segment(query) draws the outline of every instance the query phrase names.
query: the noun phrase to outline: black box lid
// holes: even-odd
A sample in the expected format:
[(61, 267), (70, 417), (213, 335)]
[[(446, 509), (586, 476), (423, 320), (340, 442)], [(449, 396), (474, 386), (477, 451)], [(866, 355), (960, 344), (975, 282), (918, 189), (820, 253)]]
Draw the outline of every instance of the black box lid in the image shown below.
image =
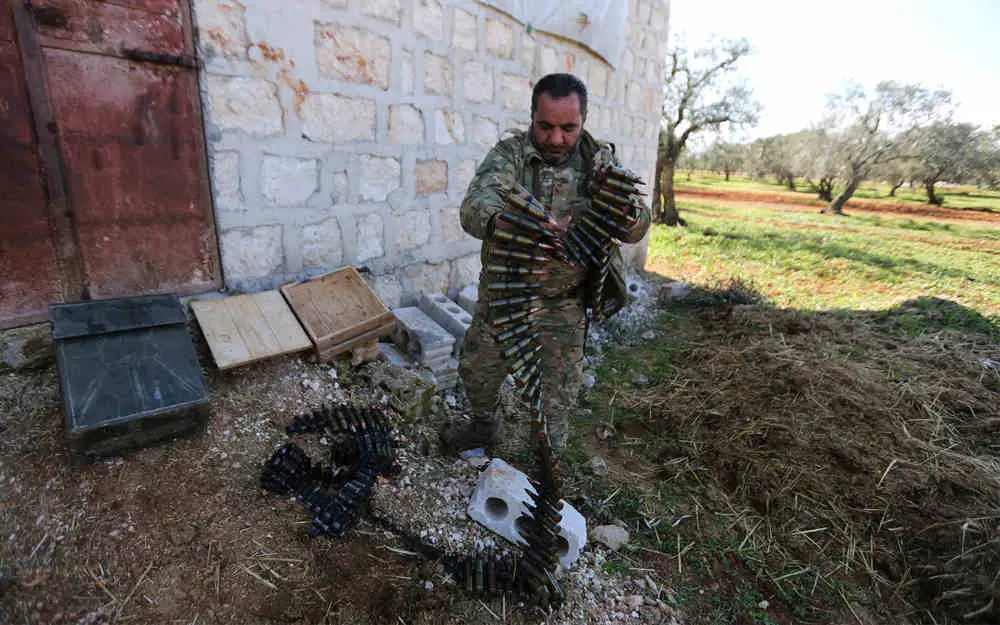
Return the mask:
[(52, 325), (53, 339), (58, 340), (84, 336), (94, 336), (116, 332), (175, 324), (186, 324), (186, 315), (176, 295), (150, 295), (144, 296), (119, 298), (68, 303), (50, 305), (49, 309)]

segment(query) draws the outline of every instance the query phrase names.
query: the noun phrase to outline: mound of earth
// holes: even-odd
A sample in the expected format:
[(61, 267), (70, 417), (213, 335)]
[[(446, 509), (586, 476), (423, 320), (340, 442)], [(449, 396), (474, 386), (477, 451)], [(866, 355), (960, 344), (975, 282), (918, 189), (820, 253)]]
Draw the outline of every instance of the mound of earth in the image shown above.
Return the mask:
[(717, 509), (738, 510), (746, 541), (768, 557), (771, 572), (793, 571), (820, 579), (843, 574), (865, 577), (876, 596), (897, 614), (931, 615), (938, 622), (1000, 622), (1000, 385), (1000, 359), (989, 337), (944, 330), (906, 339), (888, 331), (893, 315), (846, 318), (842, 315), (803, 312), (750, 305), (699, 309), (679, 335), (684, 345), (669, 358), (675, 369), (669, 378), (645, 388), (619, 389), (616, 402), (639, 416), (634, 435), (660, 443), (661, 479), (675, 479), (676, 466), (687, 467), (718, 496)]

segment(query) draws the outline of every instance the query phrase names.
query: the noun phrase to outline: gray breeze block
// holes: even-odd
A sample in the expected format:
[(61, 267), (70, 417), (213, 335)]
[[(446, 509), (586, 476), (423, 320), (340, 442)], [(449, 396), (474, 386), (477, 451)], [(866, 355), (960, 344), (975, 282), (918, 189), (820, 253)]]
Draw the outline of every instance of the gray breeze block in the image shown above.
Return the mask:
[(454, 352), (455, 357), (460, 352), (464, 337), (472, 321), (472, 315), (461, 308), (454, 302), (442, 294), (429, 293), (422, 293), (419, 308), (452, 334), (456, 340)]
[(455, 338), (451, 334), (418, 308), (410, 306), (393, 310), (397, 320), (396, 330), (393, 339), (397, 346), (413, 360), (423, 365), (439, 362), (444, 357), (450, 356), (455, 344)]
[(478, 284), (474, 283), (462, 288), (458, 295), (457, 302), (460, 307), (470, 314), (474, 314), (476, 303), (478, 299)]

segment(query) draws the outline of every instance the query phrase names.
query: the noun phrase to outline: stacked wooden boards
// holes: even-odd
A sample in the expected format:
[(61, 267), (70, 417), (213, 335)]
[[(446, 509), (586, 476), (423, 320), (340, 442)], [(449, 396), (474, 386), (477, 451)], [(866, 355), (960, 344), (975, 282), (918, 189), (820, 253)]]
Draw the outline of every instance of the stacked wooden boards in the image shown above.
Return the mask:
[(359, 360), (372, 360), (377, 354), (378, 337), (393, 333), (396, 318), (364, 281), (355, 268), (347, 266), (305, 281), (284, 285), (280, 289), (255, 294), (192, 302), (191, 306), (219, 369), (227, 369), (275, 356), (314, 349), (318, 360), (324, 362), (351, 350)]

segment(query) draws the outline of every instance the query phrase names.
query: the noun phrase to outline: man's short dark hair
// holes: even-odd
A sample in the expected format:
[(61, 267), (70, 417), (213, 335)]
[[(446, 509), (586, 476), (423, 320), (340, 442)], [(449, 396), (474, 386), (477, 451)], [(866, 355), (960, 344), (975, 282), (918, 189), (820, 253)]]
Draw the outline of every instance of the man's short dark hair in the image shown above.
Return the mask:
[(582, 117), (586, 117), (587, 107), (587, 90), (585, 84), (573, 74), (563, 73), (553, 73), (542, 77), (534, 86), (532, 96), (531, 113), (533, 118), (540, 94), (545, 93), (555, 99), (567, 97), (574, 93), (578, 94)]

